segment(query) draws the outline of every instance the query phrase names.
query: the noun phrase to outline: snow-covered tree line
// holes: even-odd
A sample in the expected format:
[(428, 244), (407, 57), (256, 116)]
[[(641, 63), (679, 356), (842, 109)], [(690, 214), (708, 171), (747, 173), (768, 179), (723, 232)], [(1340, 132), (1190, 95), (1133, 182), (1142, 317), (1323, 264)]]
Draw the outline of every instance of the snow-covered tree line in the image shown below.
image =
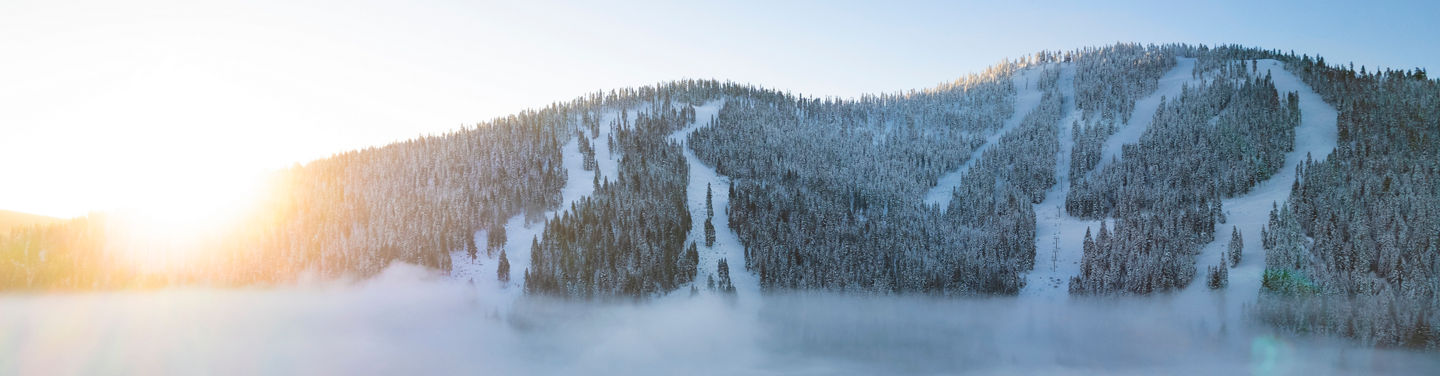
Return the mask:
[(1324, 161), (1308, 160), (1298, 167), (1289, 200), (1275, 208), (1262, 242), (1267, 251), (1259, 315), (1264, 321), (1299, 332), (1337, 334), (1378, 345), (1440, 349), (1440, 231), (1440, 115), (1440, 83), (1428, 78), (1423, 70), (1375, 72), (1325, 64), (1323, 59), (1288, 55), (1282, 60), (1337, 110), (1338, 146)]
[(576, 100), (491, 121), (487, 124), (435, 136), (427, 136), (376, 148), (339, 154), (286, 172), (286, 179), (280, 188), (282, 204), (264, 205), (266, 209), (283, 208), (265, 234), (282, 234), (278, 240), (260, 236), (259, 253), (275, 252), (279, 255), (255, 258), (256, 250), (246, 250), (230, 263), (252, 263), (267, 271), (281, 271), (281, 276), (310, 271), (326, 275), (374, 273), (397, 260), (448, 271), (450, 251), (464, 249), (477, 229), (495, 228), (512, 216), (523, 213), (530, 220), (544, 220), (540, 214), (558, 205), (566, 177), (559, 149), (580, 131), (596, 132), (604, 113), (643, 103), (691, 101), (742, 88), (713, 81), (681, 81), (656, 86), (592, 94)]
[(87, 216), (48, 225), (8, 229), (8, 235), (0, 234), (0, 289), (82, 289), (123, 286), (145, 287), (161, 282), (148, 280), (145, 276), (132, 268), (115, 266), (121, 264), (119, 255), (107, 251), (108, 238), (113, 231), (111, 216), (101, 213), (93, 213)]
[(1132, 43), (1118, 43), (1110, 46), (1083, 49), (1073, 52), (1073, 60), (1076, 66), (1074, 84), (1076, 106), (1081, 110), (1086, 120), (1102, 120), (1112, 122), (1128, 122), (1138, 99), (1156, 90), (1159, 78), (1176, 64), (1175, 60), (1176, 52), (1173, 46), (1144, 45)]
[(1054, 172), (1059, 145), (1057, 124), (1063, 112), (1063, 98), (1053, 79), (1057, 75), (1047, 74), (1058, 70), (1051, 67), (1039, 87), (1046, 89), (1038, 106), (1023, 118), (1020, 125), (1000, 138), (997, 145), (987, 150), (963, 177), (961, 183), (953, 192), (946, 218), (962, 228), (977, 229), (990, 235), (981, 239), (985, 248), (976, 261), (989, 263), (967, 273), (980, 273), (986, 286), (1000, 286), (999, 290), (986, 290), (991, 292), (1016, 293), (1024, 284), (1020, 274), (1034, 267), (1035, 259), (1035, 213), (1033, 204), (1043, 201), (1044, 192), (1056, 183)]
[(566, 177), (559, 148), (579, 131), (597, 132), (602, 114), (647, 103), (672, 102), (693, 103), (722, 96), (772, 92), (751, 86), (716, 81), (686, 80), (645, 87), (599, 92), (534, 111), (527, 111), (458, 130), (335, 155), (275, 173), (265, 197), (236, 225), (215, 233), (198, 234), (198, 250), (178, 252), (187, 258), (170, 260), (165, 268), (139, 267), (127, 256), (149, 252), (138, 248), (174, 247), (169, 241), (139, 241), (124, 219), (114, 215), (97, 214), (45, 227), (17, 229), (0, 241), (0, 274), (0, 289), (71, 289), (116, 288), (193, 283), (236, 285), (292, 281), (304, 273), (324, 277), (343, 275), (365, 276), (377, 272), (393, 261), (407, 262), (448, 271), (451, 251), (467, 250), (476, 230), (498, 227), (510, 217), (523, 213), (538, 221), (541, 213), (558, 205)]
[(677, 110), (666, 102), (654, 110), (638, 114), (632, 125), (624, 115), (615, 127), (616, 141), (622, 151), (617, 178), (601, 182), (597, 179), (595, 192), (547, 222), (544, 235), (532, 248), (530, 269), (524, 272), (526, 293), (589, 298), (642, 297), (672, 290), (694, 278), (698, 261), (696, 246), (685, 247), (686, 235), (691, 228), (692, 220), (686, 200), (689, 168), (680, 145), (666, 139), (667, 135), (695, 121), (695, 109), (687, 105)]
[[(340, 154), (280, 172), (268, 198), (242, 224), (218, 234), (208, 234), (195, 257), (163, 272), (142, 272), (115, 260), (121, 249), (152, 246), (123, 241), (128, 232), (102, 215), (45, 228), (23, 229), (0, 241), (6, 287), (36, 288), (59, 287), (87, 288), (194, 282), (233, 284), (287, 281), (307, 272), (325, 276), (370, 274), (397, 260), (447, 270), (449, 251), (469, 249), (475, 229), (497, 229), (507, 218), (521, 213), (534, 217), (557, 204), (566, 173), (560, 165), (559, 148), (578, 132), (597, 133), (602, 113), (653, 103), (690, 103), (724, 97), (746, 103), (791, 109), (808, 125), (802, 138), (785, 132), (771, 140), (802, 140), (758, 149), (771, 155), (711, 155), (710, 160), (727, 173), (744, 175), (726, 164), (754, 170), (756, 162), (822, 166), (823, 174), (811, 168), (794, 169), (792, 176), (806, 176), (808, 189), (822, 189), (821, 198), (861, 209), (862, 218), (879, 218), (892, 211), (921, 213), (916, 198), (944, 172), (954, 169), (1012, 111), (1013, 91), (1007, 78), (1018, 67), (1075, 58), (1076, 53), (1042, 53), (998, 65), (986, 72), (924, 90), (862, 96), (853, 100), (809, 98), (754, 86), (715, 81), (685, 80), (638, 88), (607, 91), (454, 131)], [(588, 167), (593, 167), (594, 145), (587, 139), (581, 147)], [(785, 173), (774, 168), (749, 172), (753, 176), (780, 177)], [(824, 140), (828, 148), (797, 148)]]
[[(336, 155), (277, 173), (271, 195), (241, 225), (205, 237), (204, 250), (161, 273), (138, 268), (123, 257), (146, 246), (110, 215), (97, 214), (49, 226), (18, 229), (0, 237), (0, 289), (92, 289), (191, 283), (226, 285), (292, 281), (302, 274), (366, 276), (397, 260), (447, 270), (450, 251), (463, 250), (477, 229), (496, 228), (511, 216), (555, 210), (566, 174), (560, 163), (560, 147), (582, 133), (583, 166), (594, 168), (594, 142), (608, 142), (621, 158), (621, 176), (598, 183), (595, 195), (550, 220), (531, 265), (532, 291), (576, 297), (644, 296), (673, 289), (695, 278), (696, 245), (683, 243), (689, 228), (681, 147), (659, 138), (685, 124), (684, 105), (725, 97), (727, 103), (714, 122), (687, 141), (701, 159), (732, 179), (729, 222), (746, 248), (746, 260), (726, 260), (759, 275), (763, 287), (952, 294), (1016, 293), (1034, 261), (1034, 203), (1053, 182), (1058, 71), (1047, 71), (1035, 85), (1047, 92), (1038, 108), (971, 167), (945, 212), (919, 202), (942, 174), (954, 170), (1011, 115), (1015, 93), (1010, 77), (1019, 67), (1075, 61), (1076, 104), (1086, 114), (1074, 131), (1068, 213), (1087, 218), (1111, 218), (1085, 241), (1081, 274), (1071, 285), (1076, 293), (1143, 293), (1173, 289), (1193, 280), (1195, 249), (1214, 238), (1223, 198), (1243, 193), (1275, 172), (1294, 139), (1296, 97), (1278, 95), (1255, 59), (1280, 59), (1340, 111), (1340, 146), (1327, 160), (1303, 163), (1290, 200), (1277, 206), (1261, 237), (1267, 251), (1260, 319), (1297, 332), (1342, 334), (1377, 344), (1436, 348), (1440, 315), (1440, 178), (1440, 87), (1421, 70), (1372, 72), (1326, 64), (1323, 59), (1234, 46), (1122, 46), (1041, 54), (931, 89), (847, 99), (805, 97), (749, 85), (691, 80), (604, 92), (450, 132)], [(1177, 55), (1197, 58), (1196, 71), (1214, 82), (1188, 89), (1162, 106), (1139, 144), (1126, 147), (1123, 158), (1096, 172), (1101, 146)], [(620, 127), (611, 140), (592, 140), (605, 113), (656, 104), (661, 109)]]
[[(1082, 50), (1074, 52), (1073, 59), (1077, 64), (1075, 77), (1076, 105), (1084, 116), (1072, 126), (1072, 139), (1075, 143), (1072, 149), (1069, 170), (1069, 183), (1073, 185), (1083, 181), (1082, 175), (1087, 174), (1099, 164), (1104, 144), (1120, 127), (1129, 122), (1137, 100), (1158, 89), (1158, 81), (1167, 71), (1175, 67), (1175, 56), (1209, 56), (1207, 47), (1178, 44), (1156, 45), (1122, 44)], [(1201, 62), (1210, 61), (1202, 57)]]
[(962, 179), (961, 184), (955, 190), (947, 212), (965, 221), (982, 220), (995, 213), (993, 209), (995, 201), (1012, 193), (1026, 203), (1038, 203), (1043, 200), (1045, 191), (1056, 183), (1054, 171), (1059, 145), (1057, 124), (1062, 114), (1062, 96), (1057, 88), (1052, 88), (1044, 93), (1039, 105), (1023, 119), (1020, 125), (1000, 138), (997, 145), (987, 150)]
[[(224, 283), (285, 282), (305, 271), (327, 277), (345, 274), (365, 275), (377, 272), (394, 260), (447, 270), (450, 250), (463, 249), (473, 232), (516, 213), (541, 210), (559, 203), (558, 190), (564, 183), (564, 171), (560, 164), (559, 136), (570, 134), (566, 110), (555, 107), (542, 111), (532, 111), (496, 120), (483, 126), (413, 139), (375, 148), (345, 152), (279, 172), (273, 178), (269, 195), (237, 226), (218, 234), (205, 234), (214, 240), (195, 246), (207, 249), (193, 253), (192, 265), (168, 271), (160, 279), (172, 284), (193, 281)], [(115, 230), (96, 243), (110, 253), (143, 252), (132, 248), (160, 247), (164, 244), (128, 243), (129, 235)], [(63, 281), (4, 281), (7, 286), (44, 288), (80, 286)], [(73, 253), (87, 254), (93, 250), (31, 243), (54, 254)], [(115, 262), (100, 274), (105, 278), (127, 273), (124, 263)], [(82, 287), (129, 286), (138, 282), (112, 279)], [(111, 229), (125, 228), (123, 224), (112, 224)], [(18, 269), (29, 269), (30, 265), (13, 265)]]
[(1085, 179), (1086, 174), (1093, 170), (1101, 161), (1104, 146), (1110, 136), (1118, 130), (1118, 126), (1115, 122), (1097, 119), (1085, 122), (1075, 121), (1071, 127), (1073, 144), (1068, 173), (1070, 183), (1072, 187)]
[(1142, 294), (1187, 286), (1194, 276), (1195, 257), (1200, 247), (1214, 239), (1215, 223), (1223, 220), (1221, 198), (1239, 195), (1270, 176), (1284, 164), (1284, 153), (1293, 150), (1294, 128), (1299, 122), (1298, 96), (1289, 92), (1282, 103), (1269, 76), (1251, 78), (1246, 71), (1236, 76), (1218, 77), (1211, 84), (1184, 88), (1179, 98), (1161, 104), (1138, 144), (1124, 146), (1121, 160), (1072, 185), (1065, 208), (1072, 215), (1085, 218), (1114, 218), (1113, 234), (1101, 229), (1094, 247), (1085, 248), (1080, 274), (1071, 279), (1071, 293), (1092, 294), (1123, 292)]
[(728, 221), (746, 248), (745, 267), (758, 275), (765, 289), (818, 289), (899, 292), (968, 293), (1016, 291), (1014, 277), (1022, 268), (988, 253), (986, 238), (1001, 236), (996, 229), (967, 228), (940, 216), (935, 208), (925, 207), (919, 199), (943, 173), (959, 167), (973, 150), (1011, 114), (1015, 89), (1008, 78), (1019, 65), (1003, 64), (990, 71), (931, 91), (856, 100), (778, 100), (755, 97), (731, 97), (710, 126), (695, 132), (688, 141), (699, 157), (733, 179)]

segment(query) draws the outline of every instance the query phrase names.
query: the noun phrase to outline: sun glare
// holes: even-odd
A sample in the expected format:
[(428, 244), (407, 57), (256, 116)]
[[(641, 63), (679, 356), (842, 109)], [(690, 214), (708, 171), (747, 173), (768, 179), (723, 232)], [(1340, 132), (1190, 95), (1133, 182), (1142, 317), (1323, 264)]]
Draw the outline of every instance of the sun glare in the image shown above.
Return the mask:
[(116, 226), (122, 226), (129, 237), (114, 245), (144, 267), (165, 267), (204, 252), (210, 245), (207, 241), (216, 239), (245, 219), (259, 201), (263, 181), (259, 175), (237, 174), (230, 176), (215, 174), (209, 176), (178, 176), (168, 181), (160, 180), (152, 184), (125, 187), (127, 203), (115, 212)]

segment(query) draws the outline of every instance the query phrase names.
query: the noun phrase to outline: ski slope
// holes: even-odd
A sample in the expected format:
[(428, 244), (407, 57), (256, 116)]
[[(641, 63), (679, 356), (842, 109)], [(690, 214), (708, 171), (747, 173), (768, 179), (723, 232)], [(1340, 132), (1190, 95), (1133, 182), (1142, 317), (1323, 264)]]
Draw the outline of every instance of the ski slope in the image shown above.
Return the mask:
[[(1043, 201), (1034, 206), (1036, 217), (1036, 260), (1034, 268), (1026, 276), (1026, 284), (1020, 292), (1020, 296), (1048, 300), (1067, 300), (1069, 279), (1078, 274), (1083, 253), (1082, 242), (1085, 232), (1090, 229), (1098, 229), (1100, 221), (1085, 220), (1069, 216), (1063, 209), (1070, 189), (1069, 170), (1070, 158), (1075, 142), (1072, 138), (1071, 127), (1082, 115), (1075, 105), (1074, 86), (1075, 67), (1071, 64), (1064, 64), (1058, 84), (1062, 91), (1064, 114), (1058, 125), (1060, 148), (1055, 169), (1057, 183), (1048, 190)], [(1122, 144), (1137, 142), (1151, 122), (1162, 97), (1171, 98), (1178, 97), (1184, 85), (1191, 82), (1195, 59), (1177, 57), (1177, 65), (1163, 75), (1155, 92), (1137, 101), (1129, 122), (1107, 140), (1101, 162), (1092, 172), (1100, 169), (1113, 157), (1117, 158)]]
[(1192, 76), (1196, 59), (1192, 58), (1177, 57), (1177, 64), (1159, 79), (1156, 91), (1150, 95), (1135, 102), (1135, 106), (1127, 124), (1117, 130), (1115, 134), (1111, 135), (1102, 149), (1100, 161), (1087, 175), (1093, 174), (1123, 156), (1121, 152), (1124, 145), (1138, 143), (1144, 132), (1153, 121), (1156, 112), (1162, 99), (1173, 100), (1180, 96), (1184, 87), (1198, 83)]
[(1069, 160), (1074, 144), (1070, 130), (1074, 122), (1080, 119), (1082, 114), (1077, 108), (1074, 88), (1075, 66), (1071, 64), (1064, 64), (1056, 84), (1061, 89), (1062, 101), (1062, 115), (1057, 125), (1060, 147), (1054, 169), (1057, 183), (1048, 190), (1042, 202), (1034, 205), (1036, 216), (1036, 260), (1034, 268), (1026, 276), (1026, 283), (1021, 292), (1021, 296), (1039, 296), (1062, 299), (1068, 296), (1068, 279), (1077, 273), (1081, 254), (1079, 246), (1070, 244), (1071, 240), (1082, 238), (1086, 227), (1093, 225), (1098, 226), (1098, 221), (1087, 221), (1072, 217), (1062, 210), (1070, 187), (1068, 173)]
[[(1276, 60), (1259, 60), (1257, 65), (1260, 72), (1270, 72), (1281, 100), (1289, 92), (1298, 92), (1301, 120), (1295, 131), (1295, 150), (1285, 154), (1285, 164), (1267, 180), (1258, 184), (1246, 194), (1223, 200), (1227, 222), (1217, 225), (1216, 239), (1204, 247), (1198, 258), (1196, 279), (1175, 297), (1176, 304), (1198, 308), (1192, 311), (1204, 313), (1220, 312), (1223, 316), (1213, 319), (1218, 324), (1242, 322), (1242, 307), (1256, 303), (1264, 267), (1264, 251), (1261, 246), (1260, 229), (1268, 223), (1269, 213), (1274, 203), (1283, 204), (1289, 197), (1291, 185), (1295, 180), (1296, 166), (1308, 158), (1318, 161), (1326, 158), (1337, 146), (1337, 110), (1328, 104), (1312, 89)], [(1208, 266), (1221, 264), (1220, 257), (1228, 246), (1232, 228), (1239, 228), (1244, 242), (1242, 263), (1229, 271), (1229, 286), (1223, 290), (1213, 291), (1209, 289), (1206, 280)], [(1218, 307), (1218, 309), (1197, 309), (1200, 307)]]
[[(593, 179), (598, 172), (603, 181), (618, 174), (619, 155), (611, 153), (607, 141), (620, 114), (618, 110), (604, 115), (599, 132), (589, 138), (595, 147), (598, 168), (594, 171), (583, 170), (583, 156), (580, 152), (577, 139), (573, 139), (562, 147), (562, 159), (567, 172), (566, 184), (562, 189), (562, 202), (560, 206), (543, 214), (539, 221), (531, 222), (522, 214), (510, 218), (505, 225), (507, 237), (504, 248), (510, 263), (511, 281), (502, 284), (496, 277), (499, 252), (487, 256), (483, 251), (486, 247), (487, 232), (483, 230), (476, 232), (477, 246), (482, 251), (474, 261), (463, 251), (452, 251), (451, 280), (472, 284), (477, 291), (478, 302), (496, 308), (498, 316), (507, 314), (514, 301), (523, 296), (523, 274), (530, 264), (532, 242), (543, 235), (545, 227), (544, 219), (553, 217), (581, 199), (594, 193)], [(689, 181), (686, 194), (694, 225), (687, 236), (687, 242), (695, 242), (700, 246), (699, 267), (695, 284), (703, 289), (706, 278), (717, 273), (719, 259), (724, 258), (730, 266), (730, 275), (742, 307), (758, 307), (759, 292), (758, 278), (744, 268), (743, 247), (728, 223), (729, 179), (721, 176), (712, 168), (703, 164), (687, 146), (683, 150), (689, 166)], [(714, 101), (696, 108), (696, 122), (669, 136), (670, 140), (683, 143), (692, 132), (707, 125), (723, 105), (723, 101)], [(705, 194), (708, 183), (713, 191), (714, 216), (711, 222), (716, 228), (716, 244), (712, 247), (704, 247)], [(647, 106), (627, 111), (632, 122), (636, 113), (644, 111)], [(680, 288), (670, 295), (688, 294), (688, 288)]]
[[(532, 221), (523, 213), (510, 217), (504, 226), (506, 233), (506, 243), (503, 247), (510, 265), (510, 281), (502, 284), (497, 277), (499, 250), (490, 255), (486, 255), (488, 232), (484, 230), (477, 231), (475, 237), (479, 254), (474, 260), (463, 250), (451, 252), (452, 267), (450, 277), (453, 281), (471, 283), (477, 290), (479, 299), (497, 308), (497, 314), (505, 314), (514, 301), (523, 295), (524, 274), (531, 262), (531, 248), (535, 240), (543, 236), (546, 220), (568, 209), (581, 199), (594, 193), (594, 182), (597, 172), (603, 181), (617, 175), (619, 155), (611, 152), (607, 141), (620, 114), (619, 109), (602, 115), (600, 130), (589, 139), (594, 146), (598, 168), (594, 171), (588, 171), (583, 168), (584, 157), (579, 148), (578, 138), (573, 138), (562, 147), (562, 162), (567, 174), (566, 183), (561, 190), (561, 204)], [(627, 113), (633, 122), (636, 111), (632, 109)]]
[[(699, 247), (699, 268), (694, 283), (703, 291), (708, 276), (715, 275), (718, 280), (718, 260), (726, 258), (732, 283), (736, 289), (736, 295), (741, 307), (753, 309), (759, 306), (760, 291), (757, 277), (745, 268), (744, 249), (736, 234), (728, 224), (728, 206), (730, 179), (719, 175), (715, 169), (701, 162), (687, 144), (684, 148), (684, 154), (689, 166), (689, 176), (687, 190), (687, 203), (693, 219), (693, 226), (687, 238), (689, 242), (695, 242)], [(707, 126), (723, 105), (725, 101), (712, 101), (696, 108), (696, 122), (668, 136), (672, 141), (684, 143), (695, 130)], [(706, 206), (705, 201), (707, 184), (712, 191), (712, 200), (714, 215), (711, 221), (716, 230), (716, 241), (712, 247), (705, 247), (703, 226), (706, 216)], [(688, 289), (677, 289), (676, 294), (689, 294)]]
[(924, 203), (928, 206), (938, 206), (942, 213), (947, 210), (954, 194), (954, 190), (959, 186), (963, 177), (968, 171), (992, 145), (998, 143), (999, 139), (1019, 125), (1027, 115), (1033, 111), (1038, 105), (1043, 96), (1043, 92), (1038, 89), (1038, 81), (1047, 66), (1034, 66), (1018, 72), (1012, 76), (1012, 82), (1017, 91), (1012, 116), (1004, 122), (1002, 128), (987, 137), (984, 144), (973, 151), (965, 162), (957, 169), (941, 176), (937, 181), (937, 185), (929, 190), (924, 197)]

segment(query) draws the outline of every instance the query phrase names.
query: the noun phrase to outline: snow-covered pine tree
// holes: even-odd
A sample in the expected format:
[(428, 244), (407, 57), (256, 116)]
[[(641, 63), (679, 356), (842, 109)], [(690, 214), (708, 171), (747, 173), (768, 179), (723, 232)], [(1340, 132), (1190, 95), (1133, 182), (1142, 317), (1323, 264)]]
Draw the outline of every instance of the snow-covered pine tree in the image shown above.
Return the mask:
[(493, 255), (494, 250), (502, 249), (507, 241), (507, 237), (506, 230), (503, 224), (496, 222), (487, 231), (487, 247), (486, 249), (487, 255)]
[(477, 240), (472, 231), (471, 234), (467, 239), (465, 249), (468, 256), (473, 260), (477, 259), (478, 254), (478, 250), (475, 244)]
[(1236, 227), (1232, 227), (1232, 236), (1229, 242), (1227, 253), (1229, 257), (1229, 265), (1233, 267), (1237, 266), (1242, 261), (1243, 243), (1243, 239), (1237, 225)]
[(508, 283), (510, 279), (510, 263), (506, 254), (505, 250), (502, 249), (500, 253), (497, 268), (497, 279), (503, 285)]

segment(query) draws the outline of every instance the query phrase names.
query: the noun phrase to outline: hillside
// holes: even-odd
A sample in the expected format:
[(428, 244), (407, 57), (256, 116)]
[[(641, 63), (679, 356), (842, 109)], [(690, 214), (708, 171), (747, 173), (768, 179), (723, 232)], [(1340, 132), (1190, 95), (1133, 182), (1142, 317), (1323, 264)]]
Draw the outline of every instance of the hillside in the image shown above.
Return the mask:
[(950, 297), (1009, 296), (1046, 301), (1116, 296), (1174, 296), (1185, 304), (1209, 304), (1212, 296), (1241, 300), (1218, 314), (1239, 321), (1247, 304), (1256, 306), (1255, 316), (1282, 329), (1343, 335), (1383, 346), (1440, 347), (1440, 190), (1440, 85), (1421, 70), (1372, 72), (1327, 63), (1320, 57), (1238, 46), (1120, 44), (1069, 51), (1043, 51), (932, 88), (849, 98), (817, 98), (746, 84), (699, 79), (607, 91), (440, 134), (342, 153), (282, 172), (272, 195), (238, 226), (209, 236), (194, 259), (162, 271), (131, 269), (106, 253), (141, 246), (110, 230), (105, 217), (74, 219), (49, 230), (24, 230), (1, 244), (0, 289), (86, 289), (193, 283), (228, 286), (375, 275), (396, 262), (419, 265), (501, 293), (509, 301), (532, 295), (580, 300), (659, 299), (706, 293), (734, 296), (753, 309), (758, 295), (797, 291)]
[(62, 219), (51, 217), (5, 210), (0, 210), (0, 232), (8, 234), (10, 229), (17, 227), (25, 227), (37, 225), (45, 225), (59, 222)]

